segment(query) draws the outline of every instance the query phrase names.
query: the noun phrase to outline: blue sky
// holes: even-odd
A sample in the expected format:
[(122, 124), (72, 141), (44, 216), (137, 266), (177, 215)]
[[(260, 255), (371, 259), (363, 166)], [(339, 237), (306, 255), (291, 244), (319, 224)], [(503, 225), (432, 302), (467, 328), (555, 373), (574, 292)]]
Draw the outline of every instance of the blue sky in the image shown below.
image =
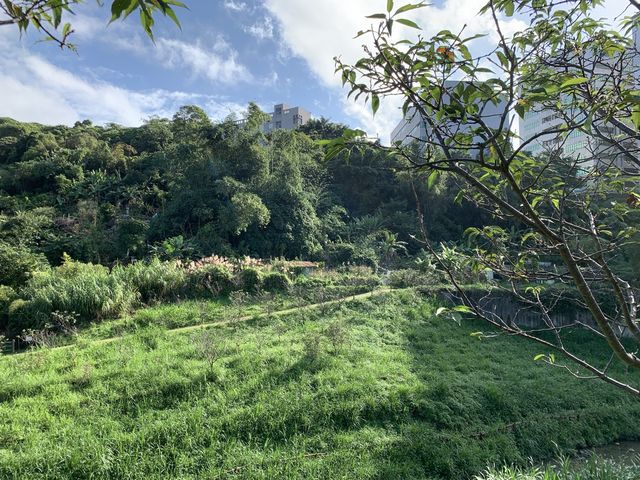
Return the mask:
[[(215, 119), (221, 119), (231, 113), (240, 114), (249, 101), (255, 101), (266, 111), (279, 102), (303, 106), (317, 117), (323, 116), (361, 128), (385, 140), (401, 116), (397, 102), (387, 101), (374, 119), (367, 107), (347, 100), (334, 73), (333, 56), (340, 55), (347, 60), (356, 59), (361, 51), (361, 40), (353, 40), (354, 33), (368, 24), (364, 15), (384, 10), (384, 0), (187, 0), (190, 9), (178, 12), (184, 29), (179, 31), (169, 20), (157, 19), (155, 46), (141, 31), (136, 18), (107, 26), (109, 0), (102, 9), (91, 1), (76, 8), (76, 16), (72, 17), (78, 53), (63, 51), (49, 43), (38, 43), (39, 35), (32, 33), (20, 39), (16, 30), (6, 26), (0, 29), (0, 42), (4, 51), (0, 59), (0, 115), (49, 124), (70, 124), (88, 117), (98, 123), (113, 122), (136, 126), (151, 116), (171, 116), (180, 105), (193, 103), (201, 106)], [(429, 8), (415, 12), (414, 17), (430, 34), (447, 27), (455, 31), (466, 24), (468, 33), (486, 33), (491, 27), (490, 19), (476, 15), (484, 0), (440, 0)], [(524, 26), (519, 19), (503, 19), (506, 31), (515, 31)], [(607, 0), (604, 12), (619, 11), (625, 0)]]

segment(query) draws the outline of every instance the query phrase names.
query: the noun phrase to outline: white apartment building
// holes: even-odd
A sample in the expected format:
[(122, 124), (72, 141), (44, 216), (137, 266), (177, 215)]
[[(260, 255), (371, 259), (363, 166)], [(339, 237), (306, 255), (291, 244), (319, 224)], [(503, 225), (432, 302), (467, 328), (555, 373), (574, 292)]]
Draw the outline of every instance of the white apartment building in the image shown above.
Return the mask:
[(271, 118), (262, 125), (262, 129), (265, 134), (279, 129), (285, 129), (290, 130), (295, 129), (307, 123), (311, 118), (310, 113), (301, 107), (290, 107), (285, 104), (278, 104), (274, 106), (274, 111), (269, 114)]
[[(540, 107), (534, 107), (519, 119), (519, 135), (523, 141), (530, 141), (525, 149), (533, 155), (550, 154), (560, 154), (566, 157), (582, 161), (581, 169), (586, 170), (591, 168), (599, 161), (616, 159), (622, 165), (623, 159), (617, 159), (621, 154), (617, 148), (610, 143), (578, 130), (574, 130), (565, 137), (556, 133), (542, 134), (547, 131), (566, 123), (557, 111)], [(620, 134), (613, 126), (600, 124), (599, 128), (601, 132), (610, 138)], [(579, 113), (572, 116), (569, 112), (569, 117), (579, 121)]]
[[(391, 134), (391, 143), (400, 142), (403, 146), (415, 142), (423, 142), (428, 140), (429, 127), (424, 117), (419, 114), (414, 107), (410, 107), (405, 116), (394, 129)], [(482, 106), (482, 112), (481, 117), (483, 122), (490, 128), (495, 129), (499, 128), (500, 123), (507, 107), (506, 102), (499, 102), (496, 104), (489, 102)], [(450, 82), (445, 83), (446, 89), (453, 89), (458, 82)], [(477, 137), (473, 139), (473, 143), (479, 143), (482, 139)], [(455, 126), (451, 125), (451, 131), (455, 130)]]
[[(530, 141), (525, 150), (534, 155), (547, 154), (558, 154), (581, 161), (583, 170), (588, 170), (601, 161), (610, 161), (614, 160), (621, 166), (625, 166), (625, 162), (619, 150), (610, 143), (575, 129), (567, 136), (562, 136), (555, 133), (543, 134), (545, 132), (566, 122), (555, 109), (548, 109), (539, 104), (530, 109), (523, 118), (519, 118), (519, 135), (522, 141)], [(639, 82), (638, 73), (640, 69), (640, 57), (637, 53), (640, 45), (640, 32), (637, 28), (633, 33), (635, 51), (629, 53), (629, 61), (619, 74), (624, 75), (625, 70), (634, 84)], [(594, 70), (596, 83), (597, 77), (600, 73), (604, 81), (611, 76), (611, 67), (602, 63), (600, 69), (596, 63)], [(609, 138), (619, 135), (625, 137), (616, 128), (610, 125), (599, 125), (600, 130)], [(566, 110), (564, 114), (575, 121), (582, 121), (581, 112)], [(625, 142), (633, 150), (637, 150), (639, 146)]]

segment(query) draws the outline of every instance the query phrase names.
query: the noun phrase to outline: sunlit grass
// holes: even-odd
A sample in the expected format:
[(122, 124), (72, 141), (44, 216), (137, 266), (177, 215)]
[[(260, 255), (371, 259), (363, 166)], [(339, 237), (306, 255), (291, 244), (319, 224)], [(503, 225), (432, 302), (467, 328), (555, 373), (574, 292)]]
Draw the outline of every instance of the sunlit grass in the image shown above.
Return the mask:
[[(469, 335), (479, 327), (472, 322), (458, 326), (434, 315), (435, 302), (407, 291), (280, 316), (266, 316), (246, 322), (181, 333), (169, 333), (164, 319), (182, 324), (181, 316), (211, 305), (212, 318), (229, 305), (197, 302), (155, 307), (137, 313), (151, 319), (118, 342), (103, 343), (81, 342), (76, 349), (42, 350), (28, 355), (8, 356), (0, 360), (0, 478), (140, 478), (391, 478), (458, 479), (480, 474), (490, 464), (525, 464), (530, 456), (540, 460), (571, 449), (640, 436), (640, 404), (605, 384), (574, 380), (561, 371), (532, 361), (536, 347), (518, 339), (504, 337), (481, 341)], [(606, 352), (594, 339), (581, 338), (582, 348), (594, 355)]]

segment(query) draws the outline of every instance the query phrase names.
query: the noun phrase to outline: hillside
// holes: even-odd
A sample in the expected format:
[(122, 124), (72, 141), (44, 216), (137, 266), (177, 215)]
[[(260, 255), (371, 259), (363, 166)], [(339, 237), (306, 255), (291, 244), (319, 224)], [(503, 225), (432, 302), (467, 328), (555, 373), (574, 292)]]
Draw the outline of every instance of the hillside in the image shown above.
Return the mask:
[[(205, 329), (171, 332), (163, 326), (178, 309), (150, 310), (148, 326), (113, 342), (94, 343), (81, 336), (77, 347), (38, 351), (1, 358), (0, 399), (0, 472), (0, 478), (212, 478), (467, 478), (495, 462), (521, 463), (528, 457), (547, 458), (560, 451), (639, 437), (640, 407), (633, 399), (604, 384), (573, 379), (564, 372), (532, 360), (538, 348), (520, 339), (507, 337), (479, 340), (469, 335), (479, 327), (470, 319), (459, 324), (434, 315), (438, 302), (408, 289), (299, 311), (280, 316), (270, 315)], [(604, 345), (582, 333), (573, 338), (579, 350), (591, 356), (606, 355)]]

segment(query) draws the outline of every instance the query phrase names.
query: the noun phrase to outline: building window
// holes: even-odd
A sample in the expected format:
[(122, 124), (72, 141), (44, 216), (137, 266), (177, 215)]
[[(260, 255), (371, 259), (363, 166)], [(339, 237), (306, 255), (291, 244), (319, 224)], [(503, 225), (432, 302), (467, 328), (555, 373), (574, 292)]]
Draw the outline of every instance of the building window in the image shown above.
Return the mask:
[(281, 129), (282, 127), (282, 122), (280, 121), (276, 121), (275, 124), (275, 128), (277, 129)]
[(275, 114), (277, 115), (281, 115), (282, 113), (282, 106), (276, 106), (275, 109)]
[(293, 122), (295, 126), (299, 126), (302, 125), (302, 120), (303, 122), (302, 116), (298, 114), (296, 114), (295, 116), (294, 114)]

